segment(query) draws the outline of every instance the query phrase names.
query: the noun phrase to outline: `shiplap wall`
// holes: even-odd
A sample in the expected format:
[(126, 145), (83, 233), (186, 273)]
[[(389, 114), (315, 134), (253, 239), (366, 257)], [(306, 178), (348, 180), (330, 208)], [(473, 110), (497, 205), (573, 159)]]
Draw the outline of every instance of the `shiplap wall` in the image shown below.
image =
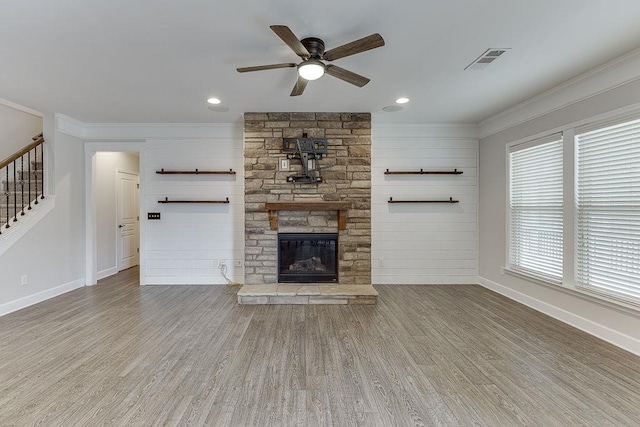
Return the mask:
[[(243, 281), (243, 267), (234, 267), (234, 260), (243, 261), (244, 255), (243, 161), (242, 129), (235, 126), (222, 132), (220, 137), (197, 139), (148, 140), (144, 169), (146, 212), (161, 212), (161, 220), (146, 220), (146, 246), (145, 279), (147, 284), (225, 284), (217, 264), (217, 260), (223, 260), (227, 266), (227, 276), (234, 281)], [(160, 175), (155, 172), (163, 168), (167, 170), (235, 170), (237, 175)], [(230, 204), (159, 204), (166, 196), (170, 199), (219, 200), (230, 199)]]
[[(450, 126), (433, 126), (377, 125), (374, 121), (372, 132), (372, 278), (373, 284), (477, 283), (477, 165), (478, 141), (469, 128)], [(243, 267), (234, 267), (234, 260), (242, 260), (244, 255), (242, 130), (234, 127), (217, 137), (202, 139), (166, 139), (148, 140), (144, 167), (146, 212), (162, 212), (161, 221), (146, 221), (146, 246), (145, 279), (147, 284), (225, 284), (215, 261), (222, 260), (228, 265), (228, 277), (241, 283), (243, 276)], [(238, 173), (234, 176), (159, 175), (154, 172), (160, 169), (233, 169)], [(383, 173), (388, 168), (392, 170), (446, 169), (457, 168), (463, 171), (463, 175), (439, 176), (388, 176)], [(396, 199), (446, 198), (450, 196), (460, 200), (460, 204), (426, 205), (388, 205), (387, 200), (392, 196)], [(157, 204), (164, 196), (173, 199), (222, 199), (229, 197), (230, 205), (204, 205)]]
[[(378, 125), (374, 125), (372, 131), (372, 276), (373, 284), (462, 284), (477, 283), (477, 182), (478, 142), (472, 127), (460, 126)], [(463, 175), (384, 175), (384, 171), (417, 170), (427, 170), (462, 170)], [(389, 196), (397, 200), (446, 199), (451, 197), (461, 202), (457, 204), (388, 204)]]

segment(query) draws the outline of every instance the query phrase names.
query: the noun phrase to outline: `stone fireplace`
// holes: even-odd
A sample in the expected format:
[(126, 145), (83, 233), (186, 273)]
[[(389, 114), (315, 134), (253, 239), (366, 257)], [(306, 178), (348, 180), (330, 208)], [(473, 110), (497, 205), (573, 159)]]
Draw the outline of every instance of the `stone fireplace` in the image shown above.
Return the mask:
[[(330, 280), (333, 287), (350, 286), (371, 286), (371, 121), (369, 113), (245, 113), (244, 120), (245, 216), (245, 288), (292, 282), (278, 266), (283, 242), (282, 237), (297, 233), (325, 235), (331, 234), (336, 236), (335, 277)], [(287, 159), (287, 153), (283, 152), (283, 138), (304, 138), (326, 138), (328, 144), (327, 151), (317, 164), (321, 171), (322, 181), (317, 183), (291, 183), (289, 177), (302, 174), (302, 164), (300, 159)], [(299, 259), (292, 262), (306, 261), (305, 267), (312, 268), (313, 262), (320, 262), (318, 269), (326, 268), (327, 259), (314, 260), (312, 256), (304, 260)], [(306, 278), (303, 283), (310, 285), (326, 283), (325, 278), (315, 280)], [(282, 160), (288, 160), (288, 170), (283, 164)], [(370, 301), (372, 295), (370, 291), (367, 295)]]

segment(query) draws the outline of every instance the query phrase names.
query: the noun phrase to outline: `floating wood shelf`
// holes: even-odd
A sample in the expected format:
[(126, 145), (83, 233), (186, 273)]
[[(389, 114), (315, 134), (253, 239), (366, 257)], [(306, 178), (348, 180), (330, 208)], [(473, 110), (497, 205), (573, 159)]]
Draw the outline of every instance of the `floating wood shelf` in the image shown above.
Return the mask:
[(226, 204), (230, 203), (228, 197), (224, 200), (169, 200), (168, 197), (165, 197), (165, 200), (159, 200), (158, 203), (162, 203), (164, 204), (168, 203), (185, 204)]
[(234, 175), (237, 173), (231, 169), (227, 171), (215, 171), (207, 170), (201, 171), (197, 169), (191, 171), (171, 170), (167, 170), (161, 169), (160, 171), (156, 171), (157, 174), (188, 174), (203, 175), (207, 174), (211, 175), (214, 174), (219, 175), (223, 174)]
[(284, 210), (287, 211), (338, 211), (338, 230), (345, 230), (347, 221), (347, 212), (352, 206), (351, 202), (270, 202), (265, 204), (265, 208), (269, 213), (269, 217), (271, 230), (278, 230), (278, 211)]
[(422, 169), (419, 171), (391, 171), (390, 172), (388, 168), (384, 173), (386, 175), (410, 175), (408, 174), (417, 175), (428, 175), (426, 174), (435, 175), (456, 175), (463, 174), (463, 171), (458, 171), (456, 168), (452, 171), (426, 171)]
[(394, 200), (391, 196), (388, 201), (388, 203), (459, 203), (459, 201), (457, 200), (453, 200), (451, 196), (448, 200)]

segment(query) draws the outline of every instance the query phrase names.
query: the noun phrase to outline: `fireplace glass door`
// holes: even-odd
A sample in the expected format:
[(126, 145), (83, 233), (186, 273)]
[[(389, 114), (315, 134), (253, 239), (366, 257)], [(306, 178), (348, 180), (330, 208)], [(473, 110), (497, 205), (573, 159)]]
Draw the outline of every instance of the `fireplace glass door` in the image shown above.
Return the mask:
[(278, 233), (278, 283), (285, 283), (290, 282), (305, 283), (328, 282), (337, 282), (338, 278), (337, 270), (338, 258), (338, 233)]

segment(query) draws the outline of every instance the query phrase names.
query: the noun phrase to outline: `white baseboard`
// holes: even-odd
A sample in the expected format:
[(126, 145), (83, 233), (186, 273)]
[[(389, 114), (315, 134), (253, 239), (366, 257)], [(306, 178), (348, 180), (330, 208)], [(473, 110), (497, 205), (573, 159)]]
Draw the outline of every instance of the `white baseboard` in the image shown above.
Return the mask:
[(100, 280), (102, 279), (118, 273), (117, 266), (116, 266), (97, 272), (96, 276), (96, 280)]
[(79, 288), (83, 287), (85, 284), (85, 279), (81, 278), (63, 285), (43, 291), (0, 305), (0, 317), (30, 306)]
[(508, 287), (482, 277), (478, 277), (478, 283), (482, 286), (493, 291), (561, 321), (623, 349), (640, 356), (640, 340), (622, 333), (593, 321), (577, 315), (568, 311), (532, 297)]

